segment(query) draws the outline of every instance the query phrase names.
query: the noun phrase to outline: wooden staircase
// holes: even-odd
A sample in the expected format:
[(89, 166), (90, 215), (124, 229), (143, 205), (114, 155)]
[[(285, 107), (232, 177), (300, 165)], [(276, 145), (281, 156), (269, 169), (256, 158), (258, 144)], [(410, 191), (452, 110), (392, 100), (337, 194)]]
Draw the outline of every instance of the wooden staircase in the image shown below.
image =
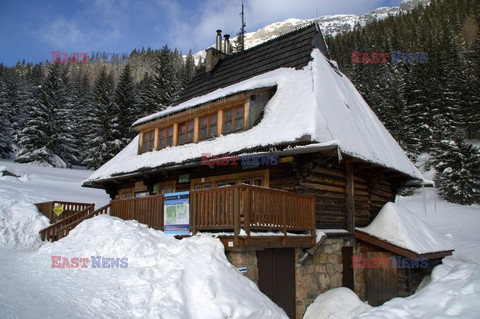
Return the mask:
[[(56, 201), (51, 202), (45, 202), (36, 204), (37, 208), (48, 218), (50, 219), (51, 225), (40, 230), (39, 233), (43, 241), (49, 241), (53, 242), (67, 236), (69, 232), (84, 220), (101, 214), (110, 214), (110, 203), (96, 210), (94, 209), (95, 205), (93, 204), (80, 203)], [(53, 213), (53, 208), (58, 205), (62, 205), (64, 212), (59, 216)]]

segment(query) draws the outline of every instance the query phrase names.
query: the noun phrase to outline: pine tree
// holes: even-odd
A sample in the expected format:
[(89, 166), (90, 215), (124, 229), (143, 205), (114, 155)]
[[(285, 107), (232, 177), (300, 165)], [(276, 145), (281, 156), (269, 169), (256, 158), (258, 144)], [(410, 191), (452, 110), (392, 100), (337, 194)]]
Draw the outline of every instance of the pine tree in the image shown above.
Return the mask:
[(445, 198), (448, 201), (460, 204), (469, 205), (476, 203), (480, 203), (480, 154), (479, 150), (470, 144), (459, 140), (443, 140), (439, 142), (438, 150), (439, 151), (435, 159), (436, 179), (440, 192)]
[(185, 61), (181, 75), (182, 91), (185, 89), (191, 80), (195, 75), (195, 63), (194, 58), (192, 54), (192, 51), (190, 50), (185, 59)]
[(105, 66), (98, 76), (94, 84), (92, 91), (92, 102), (90, 112), (92, 113), (90, 126), (91, 132), (89, 138), (88, 149), (85, 150), (83, 164), (90, 168), (97, 169), (121, 150), (122, 144), (119, 128), (118, 119), (118, 113), (114, 101), (114, 88), (113, 75), (106, 72)]
[(122, 147), (129, 143), (135, 135), (135, 131), (132, 131), (131, 126), (135, 120), (139, 117), (138, 102), (138, 98), (135, 85), (132, 78), (129, 63), (124, 68), (115, 91), (115, 102), (118, 113), (118, 118), (119, 132), (122, 143)]
[(0, 118), (0, 158), (8, 158), (12, 152), (11, 141), (10, 126), (8, 122), (7, 116), (4, 116), (10, 112), (6, 107), (7, 105), (6, 101), (7, 95), (4, 83), (0, 80), (0, 113), (5, 115)]
[(162, 109), (170, 105), (178, 97), (179, 93), (179, 80), (177, 76), (178, 74), (175, 68), (174, 59), (174, 55), (170, 49), (166, 44), (161, 50), (158, 57), (158, 61), (154, 78), (154, 83), (158, 91), (158, 97), (159, 109)]
[(20, 133), (20, 140), (21, 148), (18, 154), (16, 161), (23, 163), (35, 163), (57, 167), (68, 167), (67, 155), (73, 151), (70, 147), (71, 138), (66, 132), (66, 120), (68, 116), (66, 90), (65, 75), (62, 71), (60, 65), (56, 64), (50, 66), (48, 75), (41, 89), (38, 101), (34, 100), (29, 104), (27, 111), (28, 116), (25, 127)]

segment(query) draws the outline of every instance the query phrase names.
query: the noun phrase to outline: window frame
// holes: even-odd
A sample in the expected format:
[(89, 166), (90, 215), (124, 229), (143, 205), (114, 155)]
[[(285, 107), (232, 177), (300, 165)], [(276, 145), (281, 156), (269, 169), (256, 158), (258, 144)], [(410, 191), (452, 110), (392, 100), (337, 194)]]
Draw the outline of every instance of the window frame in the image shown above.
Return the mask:
[[(164, 148), (173, 146), (173, 125), (169, 125), (171, 126), (164, 127), (159, 129), (159, 137), (158, 150), (164, 149)], [(170, 142), (169, 144), (169, 140), (170, 138)], [(162, 136), (163, 133), (163, 138)], [(163, 147), (162, 145), (163, 142)]]
[[(234, 133), (245, 130), (245, 109), (246, 109), (244, 104), (240, 105), (237, 105), (223, 110), (223, 124), (222, 122), (223, 127), (222, 134), (226, 135), (229, 134)], [(237, 117), (237, 110), (241, 108), (242, 110), (241, 117), (242, 125), (240, 129), (237, 126), (237, 120), (239, 120), (239, 117)], [(227, 123), (231, 123), (231, 127), (232, 127), (231, 131), (227, 131)], [(231, 111), (231, 118), (228, 122), (227, 120), (227, 113)]]
[[(199, 116), (198, 140), (199, 141), (207, 140), (216, 137), (218, 132), (218, 112), (214, 112), (203, 116)], [(202, 130), (203, 130), (206, 129), (206, 136), (202, 138)], [(206, 118), (206, 126), (203, 126), (202, 120)], [(212, 127), (214, 126), (215, 128), (215, 134), (212, 134)], [(215, 118), (215, 125), (213, 125), (212, 120), (212, 118)]]
[(142, 148), (142, 154), (145, 153), (153, 151), (155, 148), (155, 129), (154, 129), (143, 133), (143, 144), (141, 150)]

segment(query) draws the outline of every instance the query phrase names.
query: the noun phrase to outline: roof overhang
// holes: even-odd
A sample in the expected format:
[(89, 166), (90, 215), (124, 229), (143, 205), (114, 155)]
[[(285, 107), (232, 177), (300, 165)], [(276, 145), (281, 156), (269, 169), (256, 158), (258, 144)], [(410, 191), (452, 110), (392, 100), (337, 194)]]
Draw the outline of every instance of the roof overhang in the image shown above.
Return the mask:
[[(335, 140), (331, 142), (323, 143), (317, 143), (305, 144), (305, 142), (288, 143), (282, 146), (274, 146), (260, 147), (253, 149), (230, 153), (227, 155), (238, 160), (243, 157), (255, 155), (273, 155), (284, 156), (305, 154), (331, 151), (338, 152), (338, 144)], [(167, 163), (154, 168), (144, 169), (129, 173), (121, 174), (103, 179), (85, 181), (82, 186), (85, 187), (100, 188), (104, 188), (103, 184), (110, 183), (122, 183), (123, 181), (140, 177), (146, 177), (149, 175), (155, 175), (163, 172), (201, 166), (202, 164), (202, 157), (198, 157), (193, 159), (179, 163)], [(222, 155), (220, 154), (211, 154), (214, 155)], [(309, 137), (305, 137), (307, 140)]]
[(422, 258), (431, 259), (435, 259), (442, 258), (446, 256), (452, 255), (453, 250), (441, 251), (425, 253), (418, 253), (408, 249), (403, 248), (388, 242), (375, 236), (373, 236), (365, 232), (355, 229), (355, 238), (370, 244), (399, 255), (410, 258), (415, 259)]

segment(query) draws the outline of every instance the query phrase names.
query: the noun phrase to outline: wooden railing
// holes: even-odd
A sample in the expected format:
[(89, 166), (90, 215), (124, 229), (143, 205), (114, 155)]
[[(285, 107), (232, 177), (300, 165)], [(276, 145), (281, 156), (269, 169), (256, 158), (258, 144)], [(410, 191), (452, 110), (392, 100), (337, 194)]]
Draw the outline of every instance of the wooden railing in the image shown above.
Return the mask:
[[(55, 223), (76, 213), (77, 212), (84, 210), (91, 207), (93, 210), (94, 204), (88, 203), (69, 202), (63, 201), (51, 201), (47, 202), (37, 203), (36, 205), (39, 211), (49, 219), (51, 223)], [(61, 204), (63, 208), (63, 213), (58, 217), (53, 211), (54, 206)]]
[(110, 204), (107, 204), (99, 209), (94, 211), (94, 205), (90, 206), (83, 210), (77, 212), (39, 231), (42, 241), (55, 241), (60, 239), (68, 235), (69, 231), (71, 230), (84, 220), (100, 214), (110, 214)]
[(191, 214), (190, 222), (192, 233), (199, 231), (233, 231), (237, 238), (242, 228), (249, 237), (252, 231), (281, 231), (286, 236), (288, 232), (310, 232), (311, 237), (315, 236), (315, 203), (313, 195), (305, 195), (261, 187), (245, 185), (237, 185), (228, 187), (205, 190), (192, 191), (190, 196)]
[[(313, 195), (305, 195), (261, 187), (246, 185), (236, 185), (227, 187), (205, 190), (191, 191), (190, 196), (190, 228), (193, 235), (198, 231), (227, 232), (233, 232), (236, 239), (240, 236), (242, 229), (248, 237), (253, 232), (263, 232), (268, 231), (279, 232), (286, 236), (288, 232), (309, 233), (313, 240), (315, 233), (315, 203)], [(40, 231), (42, 240), (54, 241), (68, 235), (69, 231), (85, 219), (101, 214), (109, 214), (127, 220), (134, 219), (153, 228), (163, 230), (164, 224), (163, 212), (164, 200), (163, 195), (158, 195), (124, 200), (113, 200), (107, 205), (94, 211), (93, 204), (77, 212), (70, 214), (61, 220)], [(51, 202), (37, 204), (50, 210), (51, 205), (64, 202)]]
[(163, 195), (156, 195), (154, 196), (142, 197), (123, 200), (115, 200), (111, 201), (111, 208), (110, 215), (118, 217), (127, 220), (134, 219), (141, 223), (146, 224), (155, 229), (163, 229)]

